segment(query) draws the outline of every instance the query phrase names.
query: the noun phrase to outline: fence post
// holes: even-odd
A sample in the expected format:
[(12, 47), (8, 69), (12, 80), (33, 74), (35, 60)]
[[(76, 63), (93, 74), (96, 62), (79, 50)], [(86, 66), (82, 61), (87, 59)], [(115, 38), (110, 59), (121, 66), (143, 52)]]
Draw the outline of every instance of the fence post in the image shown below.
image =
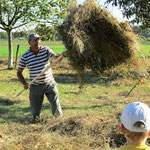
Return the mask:
[(19, 43), (17, 46), (16, 56), (15, 65), (15, 69), (17, 65), (18, 54), (19, 50)]

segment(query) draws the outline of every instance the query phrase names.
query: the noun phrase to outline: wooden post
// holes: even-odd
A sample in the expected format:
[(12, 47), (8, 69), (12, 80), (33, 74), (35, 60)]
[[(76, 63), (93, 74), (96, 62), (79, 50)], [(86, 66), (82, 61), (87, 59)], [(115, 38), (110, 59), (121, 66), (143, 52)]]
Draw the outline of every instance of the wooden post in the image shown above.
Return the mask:
[(17, 45), (16, 57), (15, 64), (15, 69), (17, 65), (18, 54), (19, 52), (19, 45)]

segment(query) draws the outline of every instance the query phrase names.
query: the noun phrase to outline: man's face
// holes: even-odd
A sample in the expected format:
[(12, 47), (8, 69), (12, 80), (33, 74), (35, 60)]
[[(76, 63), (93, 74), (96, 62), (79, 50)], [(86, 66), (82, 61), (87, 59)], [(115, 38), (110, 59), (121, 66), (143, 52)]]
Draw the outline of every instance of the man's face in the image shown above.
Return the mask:
[(40, 49), (41, 45), (40, 46), (41, 41), (40, 38), (36, 38), (38, 39), (32, 39), (29, 41), (29, 45), (30, 45), (32, 51), (36, 52)]

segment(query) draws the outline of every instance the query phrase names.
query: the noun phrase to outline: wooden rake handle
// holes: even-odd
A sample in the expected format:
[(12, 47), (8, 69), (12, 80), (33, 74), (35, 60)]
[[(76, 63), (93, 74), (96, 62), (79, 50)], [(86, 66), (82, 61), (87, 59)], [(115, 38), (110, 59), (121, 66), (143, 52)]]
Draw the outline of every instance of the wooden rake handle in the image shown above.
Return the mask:
[(139, 83), (141, 80), (140, 78), (138, 81), (132, 88), (125, 97), (125, 100), (133, 90)]
[[(48, 66), (39, 74), (28, 84), (29, 86), (34, 82), (41, 76), (52, 66), (62, 59), (63, 57), (62, 53), (57, 59), (52, 62), (53, 63)], [(21, 91), (16, 94), (16, 97), (20, 95), (25, 89), (22, 89)]]

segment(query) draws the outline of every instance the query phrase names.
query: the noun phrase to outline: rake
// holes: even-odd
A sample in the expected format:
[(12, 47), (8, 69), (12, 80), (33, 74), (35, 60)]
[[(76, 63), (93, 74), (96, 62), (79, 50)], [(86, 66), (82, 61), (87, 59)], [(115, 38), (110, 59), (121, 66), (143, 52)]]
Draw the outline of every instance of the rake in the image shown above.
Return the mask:
[[(41, 76), (52, 66), (63, 58), (63, 54), (61, 54), (57, 59), (52, 62), (52, 64), (51, 64), (45, 68), (42, 72), (33, 79), (28, 85), (31, 86), (33, 82), (34, 82)], [(22, 89), (21, 91), (16, 94), (16, 97), (20, 95), (25, 89)]]

